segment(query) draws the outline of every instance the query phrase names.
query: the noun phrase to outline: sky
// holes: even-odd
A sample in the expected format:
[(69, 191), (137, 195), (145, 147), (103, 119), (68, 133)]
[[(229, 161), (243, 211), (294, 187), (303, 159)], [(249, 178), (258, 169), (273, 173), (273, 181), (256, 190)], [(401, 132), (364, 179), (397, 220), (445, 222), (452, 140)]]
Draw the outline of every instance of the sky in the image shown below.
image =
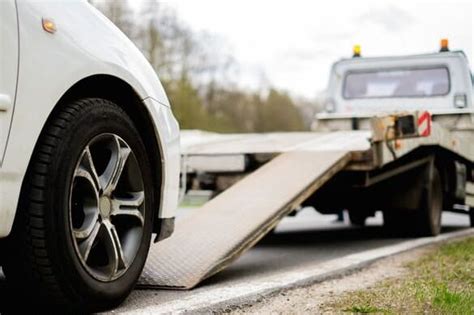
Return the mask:
[(337, 59), (351, 57), (353, 44), (361, 44), (363, 56), (377, 56), (414, 54), (438, 51), (440, 38), (449, 38), (451, 49), (463, 49), (474, 64), (473, 48), (474, 6), (470, 0), (447, 0), (443, 1), (409, 0), (328, 0), (324, 1), (304, 0), (167, 0), (166, 3), (177, 11), (178, 16), (194, 30), (208, 32), (223, 40), (240, 66), (237, 81), (241, 86), (249, 88), (258, 88), (269, 84), (289, 92), (293, 95), (314, 99), (326, 86), (331, 65)]

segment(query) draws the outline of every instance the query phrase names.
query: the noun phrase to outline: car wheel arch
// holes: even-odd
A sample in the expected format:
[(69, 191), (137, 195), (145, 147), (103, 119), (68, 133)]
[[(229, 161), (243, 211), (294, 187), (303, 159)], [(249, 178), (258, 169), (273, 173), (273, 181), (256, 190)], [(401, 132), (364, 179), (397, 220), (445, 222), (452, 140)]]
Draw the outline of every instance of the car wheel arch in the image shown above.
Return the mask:
[(152, 118), (140, 96), (132, 86), (125, 81), (117, 77), (110, 75), (99, 74), (90, 76), (82, 79), (69, 88), (61, 97), (52, 110), (45, 124), (50, 120), (61, 107), (72, 101), (87, 98), (100, 98), (108, 100), (116, 104), (123, 109), (132, 120), (139, 132), (142, 139), (146, 146), (149, 159), (153, 169), (153, 181), (155, 188), (155, 193), (154, 198), (157, 206), (155, 210), (153, 232), (159, 234), (161, 225), (158, 219), (161, 203), (161, 198), (163, 185), (164, 169), (162, 155), (162, 145), (159, 136), (155, 133), (159, 132), (154, 126)]

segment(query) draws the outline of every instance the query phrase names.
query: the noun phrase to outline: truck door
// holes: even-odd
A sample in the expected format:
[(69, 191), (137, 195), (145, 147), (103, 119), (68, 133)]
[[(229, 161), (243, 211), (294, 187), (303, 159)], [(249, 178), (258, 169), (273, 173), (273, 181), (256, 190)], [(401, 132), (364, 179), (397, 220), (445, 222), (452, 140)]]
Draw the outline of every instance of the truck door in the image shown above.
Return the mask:
[(16, 5), (15, 0), (0, 0), (0, 167), (3, 162), (4, 155), (7, 143), (14, 108), (16, 92), (18, 69), (19, 46), (18, 31), (18, 25)]

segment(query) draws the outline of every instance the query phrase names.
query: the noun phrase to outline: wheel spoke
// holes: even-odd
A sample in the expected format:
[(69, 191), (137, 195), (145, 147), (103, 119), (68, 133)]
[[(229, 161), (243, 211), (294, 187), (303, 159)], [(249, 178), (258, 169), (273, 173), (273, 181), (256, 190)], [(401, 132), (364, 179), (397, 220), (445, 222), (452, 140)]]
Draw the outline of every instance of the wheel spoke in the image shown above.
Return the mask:
[(73, 234), (74, 232), (74, 237), (79, 240), (83, 240), (87, 238), (91, 235), (95, 228), (98, 221), (99, 214), (97, 209), (88, 209), (86, 214), (86, 218), (88, 217), (87, 221), (82, 227), (78, 229), (74, 229)]
[(144, 200), (144, 191), (138, 192), (130, 193), (131, 197), (129, 198), (112, 198), (112, 209), (111, 216), (131, 216), (138, 219), (143, 227), (144, 223), (144, 218), (142, 213), (138, 208), (143, 204)]
[(75, 175), (77, 177), (82, 177), (88, 180), (93, 186), (95, 190), (97, 195), (98, 195), (100, 188), (100, 183), (92, 157), (89, 146), (87, 146), (84, 150), (80, 160), (79, 166), (76, 168)]
[(104, 237), (104, 241), (108, 255), (109, 259), (109, 264), (111, 268), (110, 273), (111, 271), (110, 278), (111, 279), (122, 269), (127, 269), (127, 263), (125, 259), (121, 243), (114, 225), (109, 222), (111, 221), (104, 221), (104, 224), (106, 232)]
[(100, 177), (101, 188), (103, 189), (103, 194), (109, 196), (110, 196), (115, 189), (119, 181), (128, 158), (131, 152), (130, 148), (127, 146), (122, 144), (121, 140), (114, 137), (114, 141), (111, 147), (112, 153), (108, 164), (104, 172)]
[(100, 222), (96, 221), (94, 225), (92, 225), (92, 229), (90, 231), (87, 236), (83, 237), (84, 235), (79, 233), (80, 235), (78, 236), (78, 232), (74, 231), (74, 235), (75, 235), (77, 240), (83, 240), (79, 245), (79, 249), (82, 256), (85, 262), (87, 261), (91, 250), (94, 244), (98, 234), (101, 226)]

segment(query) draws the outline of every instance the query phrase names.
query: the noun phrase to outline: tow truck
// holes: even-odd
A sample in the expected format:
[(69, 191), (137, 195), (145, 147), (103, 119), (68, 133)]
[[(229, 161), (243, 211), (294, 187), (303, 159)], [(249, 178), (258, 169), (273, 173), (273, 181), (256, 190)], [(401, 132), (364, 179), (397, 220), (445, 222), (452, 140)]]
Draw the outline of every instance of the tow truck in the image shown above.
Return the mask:
[(466, 55), (461, 51), (449, 51), (447, 40), (442, 40), (440, 52), (410, 56), (366, 58), (361, 56), (360, 47), (355, 47), (353, 57), (335, 62), (331, 70), (324, 111), (316, 115), (311, 132), (288, 132), (260, 134), (222, 134), (191, 131), (182, 133), (182, 187), (212, 190), (216, 196), (182, 220), (177, 222), (175, 234), (152, 248), (145, 270), (139, 282), (142, 287), (185, 289), (191, 288), (224, 268), (276, 226), (282, 218), (304, 206), (312, 206), (323, 214), (337, 213), (346, 208), (353, 224), (364, 225), (366, 218), (382, 210), (385, 228), (395, 233), (433, 236), (440, 233), (442, 211), (464, 212), (473, 226), (474, 190), (474, 131), (473, 80)]

